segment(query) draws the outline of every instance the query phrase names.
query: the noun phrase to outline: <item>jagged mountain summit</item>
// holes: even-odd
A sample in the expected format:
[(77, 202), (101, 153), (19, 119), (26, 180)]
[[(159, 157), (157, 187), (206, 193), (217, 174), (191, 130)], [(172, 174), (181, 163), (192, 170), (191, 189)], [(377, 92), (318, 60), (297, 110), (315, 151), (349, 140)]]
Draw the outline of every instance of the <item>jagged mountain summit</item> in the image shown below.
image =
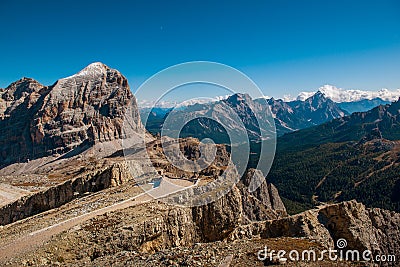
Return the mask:
[(22, 103), (27, 102), (27, 108), (30, 108), (32, 104), (36, 102), (39, 97), (43, 92), (45, 87), (41, 84), (33, 79), (25, 77), (11, 84), (5, 89), (0, 89), (0, 117), (2, 120), (11, 116), (11, 115)]
[(284, 133), (314, 126), (331, 120), (337, 118), (342, 117), (348, 114), (345, 110), (341, 109), (336, 103), (329, 99), (322, 93), (318, 91), (317, 93), (302, 101), (299, 100), (290, 102), (285, 102), (282, 100), (276, 100), (272, 98), (268, 100), (268, 103), (271, 107), (272, 111), (275, 115), (275, 122), (277, 126), (278, 135), (282, 135)]
[[(167, 114), (169, 120), (158, 125), (163, 128), (164, 133), (171, 134), (175, 134), (180, 129), (175, 129), (175, 126), (187, 121), (180, 134), (181, 137), (195, 137), (201, 139), (206, 138), (210, 138), (219, 143), (232, 143), (237, 144), (248, 140), (246, 136), (245, 140), (240, 138), (247, 134), (250, 141), (259, 141), (264, 137), (269, 136), (273, 136), (275, 131), (272, 119), (272, 114), (268, 108), (265, 100), (261, 103), (255, 101), (247, 94), (238, 93), (228, 97), (228, 98), (220, 101), (203, 104), (197, 104), (186, 107), (182, 109), (174, 109)], [(146, 126), (153, 122), (147, 121)], [(230, 136), (234, 140), (229, 140)]]
[(102, 63), (97, 62), (91, 64), (76, 74), (59, 80), (51, 86), (44, 86), (32, 79), (24, 78), (0, 90), (0, 166), (3, 165), (56, 154), (62, 154), (84, 145), (92, 145), (97, 142), (105, 142), (122, 138), (128, 134), (123, 131), (123, 118), (125, 114), (131, 117), (134, 123), (133, 128), (142, 128), (135, 98), (131, 92), (126, 78), (119, 71), (110, 68)]

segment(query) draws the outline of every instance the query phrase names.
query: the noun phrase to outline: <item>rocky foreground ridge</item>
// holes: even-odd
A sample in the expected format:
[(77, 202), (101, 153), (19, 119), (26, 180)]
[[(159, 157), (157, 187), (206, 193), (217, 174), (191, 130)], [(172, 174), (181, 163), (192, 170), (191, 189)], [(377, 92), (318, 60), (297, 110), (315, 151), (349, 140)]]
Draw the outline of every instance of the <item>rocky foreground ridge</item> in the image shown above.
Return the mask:
[(270, 220), (262, 222), (254, 222), (239, 227), (232, 232), (229, 238), (233, 240), (248, 237), (252, 237), (257, 236), (262, 238), (279, 237), (303, 237), (315, 240), (327, 248), (335, 248), (337, 239), (344, 238), (348, 242), (346, 249), (358, 250), (360, 251), (369, 250), (375, 253), (398, 255), (400, 246), (400, 214), (395, 212), (376, 208), (366, 208), (364, 205), (353, 200), (336, 204), (325, 205), (315, 209), (309, 210), (299, 214), (276, 220)]
[[(336, 239), (345, 238), (348, 242), (346, 249), (370, 250), (375, 254), (398, 255), (400, 237), (399, 226), (400, 214), (378, 209), (367, 209), (360, 203), (353, 201), (330, 205), (296, 215), (280, 219), (254, 222), (243, 225), (243, 211), (239, 189), (235, 189), (223, 198), (207, 206), (189, 209), (171, 206), (158, 202), (150, 203), (99, 216), (76, 227), (72, 231), (64, 232), (43, 247), (19, 260), (10, 263), (36, 264), (41, 262), (48, 264), (64, 264), (76, 266), (102, 266), (109, 265), (122, 266), (126, 264), (133, 266), (216, 266), (230, 257), (235, 266), (264, 266), (264, 262), (257, 259), (257, 252), (266, 246), (270, 248), (293, 249), (334, 249)], [(334, 263), (325, 260), (317, 263), (309, 262), (298, 263), (288, 262), (288, 266), (330, 266)], [(369, 263), (351, 262), (342, 262), (342, 266), (369, 266)], [(396, 263), (384, 263), (383, 266), (396, 266)], [(190, 253), (195, 250), (196, 254)]]

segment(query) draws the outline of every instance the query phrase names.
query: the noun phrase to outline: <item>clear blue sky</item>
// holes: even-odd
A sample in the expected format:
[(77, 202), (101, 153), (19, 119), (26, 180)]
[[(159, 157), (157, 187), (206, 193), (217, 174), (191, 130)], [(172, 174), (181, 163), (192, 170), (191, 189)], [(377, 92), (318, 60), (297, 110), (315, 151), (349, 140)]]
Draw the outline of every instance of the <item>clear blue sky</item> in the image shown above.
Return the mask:
[(392, 89), (400, 87), (400, 1), (325, 1), (321, 0), (287, 1), (142, 1), (23, 1), (1, 0), (0, 5), (0, 59), (0, 88), (24, 76), (32, 77), (45, 84), (51, 84), (59, 78), (73, 74), (92, 62), (99, 61), (119, 70), (128, 78), (133, 90), (148, 77), (160, 70), (174, 64), (195, 60), (206, 60), (224, 63), (244, 71), (264, 90), (265, 94), (279, 97), (285, 94), (295, 94), (303, 90), (312, 90), (326, 83), (334, 84), (340, 87), (376, 90), (385, 87)]

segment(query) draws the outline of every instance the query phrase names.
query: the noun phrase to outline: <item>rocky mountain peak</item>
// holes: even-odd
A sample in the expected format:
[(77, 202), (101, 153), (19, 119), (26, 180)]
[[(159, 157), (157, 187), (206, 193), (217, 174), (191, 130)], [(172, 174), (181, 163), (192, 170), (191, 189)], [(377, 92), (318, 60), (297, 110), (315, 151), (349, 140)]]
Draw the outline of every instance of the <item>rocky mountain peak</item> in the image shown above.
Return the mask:
[(234, 104), (240, 103), (244, 102), (249, 103), (253, 102), (252, 98), (247, 94), (240, 93), (236, 93), (236, 94), (229, 96), (226, 101), (229, 103)]
[(297, 110), (307, 117), (309, 122), (313, 125), (318, 125), (324, 122), (347, 115), (347, 112), (343, 110), (334, 102), (330, 99), (326, 97), (322, 91), (319, 91), (313, 95), (309, 97), (304, 101), (296, 100), (298, 101), (289, 102), (293, 109)]
[(7, 88), (3, 89), (2, 88), (1, 98), (6, 101), (11, 101), (19, 99), (25, 95), (31, 94), (33, 92), (38, 92), (41, 88), (45, 87), (44, 86), (35, 80), (31, 78), (24, 77), (19, 80), (10, 84)]
[(95, 62), (90, 64), (75, 74), (61, 79), (57, 81), (57, 83), (72, 82), (84, 80), (90, 80), (94, 79), (97, 80), (110, 76), (119, 76), (123, 77), (123, 75), (117, 70), (109, 67), (103, 63), (99, 62)]
[[(6, 98), (12, 100), (16, 92), (37, 92), (16, 101), (2, 103), (0, 98), (0, 116), (3, 120), (0, 126), (4, 131), (0, 133), (0, 165), (57, 154), (63, 154), (82, 145), (91, 145), (98, 142), (106, 142), (124, 138), (142, 128), (140, 121), (136, 100), (130, 90), (127, 79), (118, 71), (110, 68), (102, 63), (97, 62), (91, 64), (76, 74), (59, 80), (53, 85), (49, 87), (44, 87), (32, 79), (24, 78), (10, 85), (4, 93), (0, 93), (2, 99)], [(125, 116), (130, 116), (132, 123), (132, 133), (126, 133), (123, 124)], [(11, 142), (10, 137), (17, 142)]]
[(320, 91), (317, 91), (316, 93), (304, 101), (311, 103), (313, 105), (317, 106), (327, 102), (334, 102), (326, 97), (324, 93)]
[(310, 98), (319, 98), (326, 99), (325, 94), (319, 90)]
[(34, 83), (32, 84), (37, 84), (42, 86), (44, 85), (42, 85), (37, 81), (32, 78), (26, 77), (22, 77), (22, 78), (16, 81), (9, 85), (6, 89), (14, 87), (12, 86), (14, 85), (27, 84)]
[[(89, 65), (74, 75), (58, 80), (52, 87), (52, 97), (59, 95), (64, 96), (66, 95), (75, 97), (78, 94), (94, 94), (94, 97), (90, 97), (93, 99), (103, 99), (111, 94), (115, 94), (117, 92), (132, 97), (132, 94), (129, 87), (127, 79), (117, 70), (111, 68), (100, 62), (96, 62)], [(99, 91), (102, 87), (103, 91)], [(85, 99), (88, 99), (88, 95)]]
[(400, 96), (399, 99), (391, 104), (391, 106), (393, 109), (397, 108), (400, 112)]

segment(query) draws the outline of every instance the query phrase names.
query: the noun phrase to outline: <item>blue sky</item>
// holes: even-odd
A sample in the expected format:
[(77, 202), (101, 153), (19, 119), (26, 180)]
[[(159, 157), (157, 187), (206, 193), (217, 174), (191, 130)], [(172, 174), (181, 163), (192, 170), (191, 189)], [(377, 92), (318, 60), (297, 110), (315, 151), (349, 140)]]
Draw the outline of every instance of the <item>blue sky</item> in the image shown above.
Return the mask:
[(0, 88), (24, 76), (31, 77), (46, 85), (51, 84), (59, 78), (71, 75), (92, 62), (99, 61), (119, 70), (128, 78), (133, 91), (146, 79), (155, 73), (171, 65), (194, 60), (205, 60), (223, 63), (243, 71), (259, 85), (266, 95), (280, 97), (286, 94), (296, 95), (299, 91), (312, 90), (327, 83), (346, 88), (377, 90), (383, 87), (391, 89), (400, 88), (400, 1), (323, 1), (319, 0), (289, 1), (142, 1), (22, 1), (2, 0), (0, 4)]

